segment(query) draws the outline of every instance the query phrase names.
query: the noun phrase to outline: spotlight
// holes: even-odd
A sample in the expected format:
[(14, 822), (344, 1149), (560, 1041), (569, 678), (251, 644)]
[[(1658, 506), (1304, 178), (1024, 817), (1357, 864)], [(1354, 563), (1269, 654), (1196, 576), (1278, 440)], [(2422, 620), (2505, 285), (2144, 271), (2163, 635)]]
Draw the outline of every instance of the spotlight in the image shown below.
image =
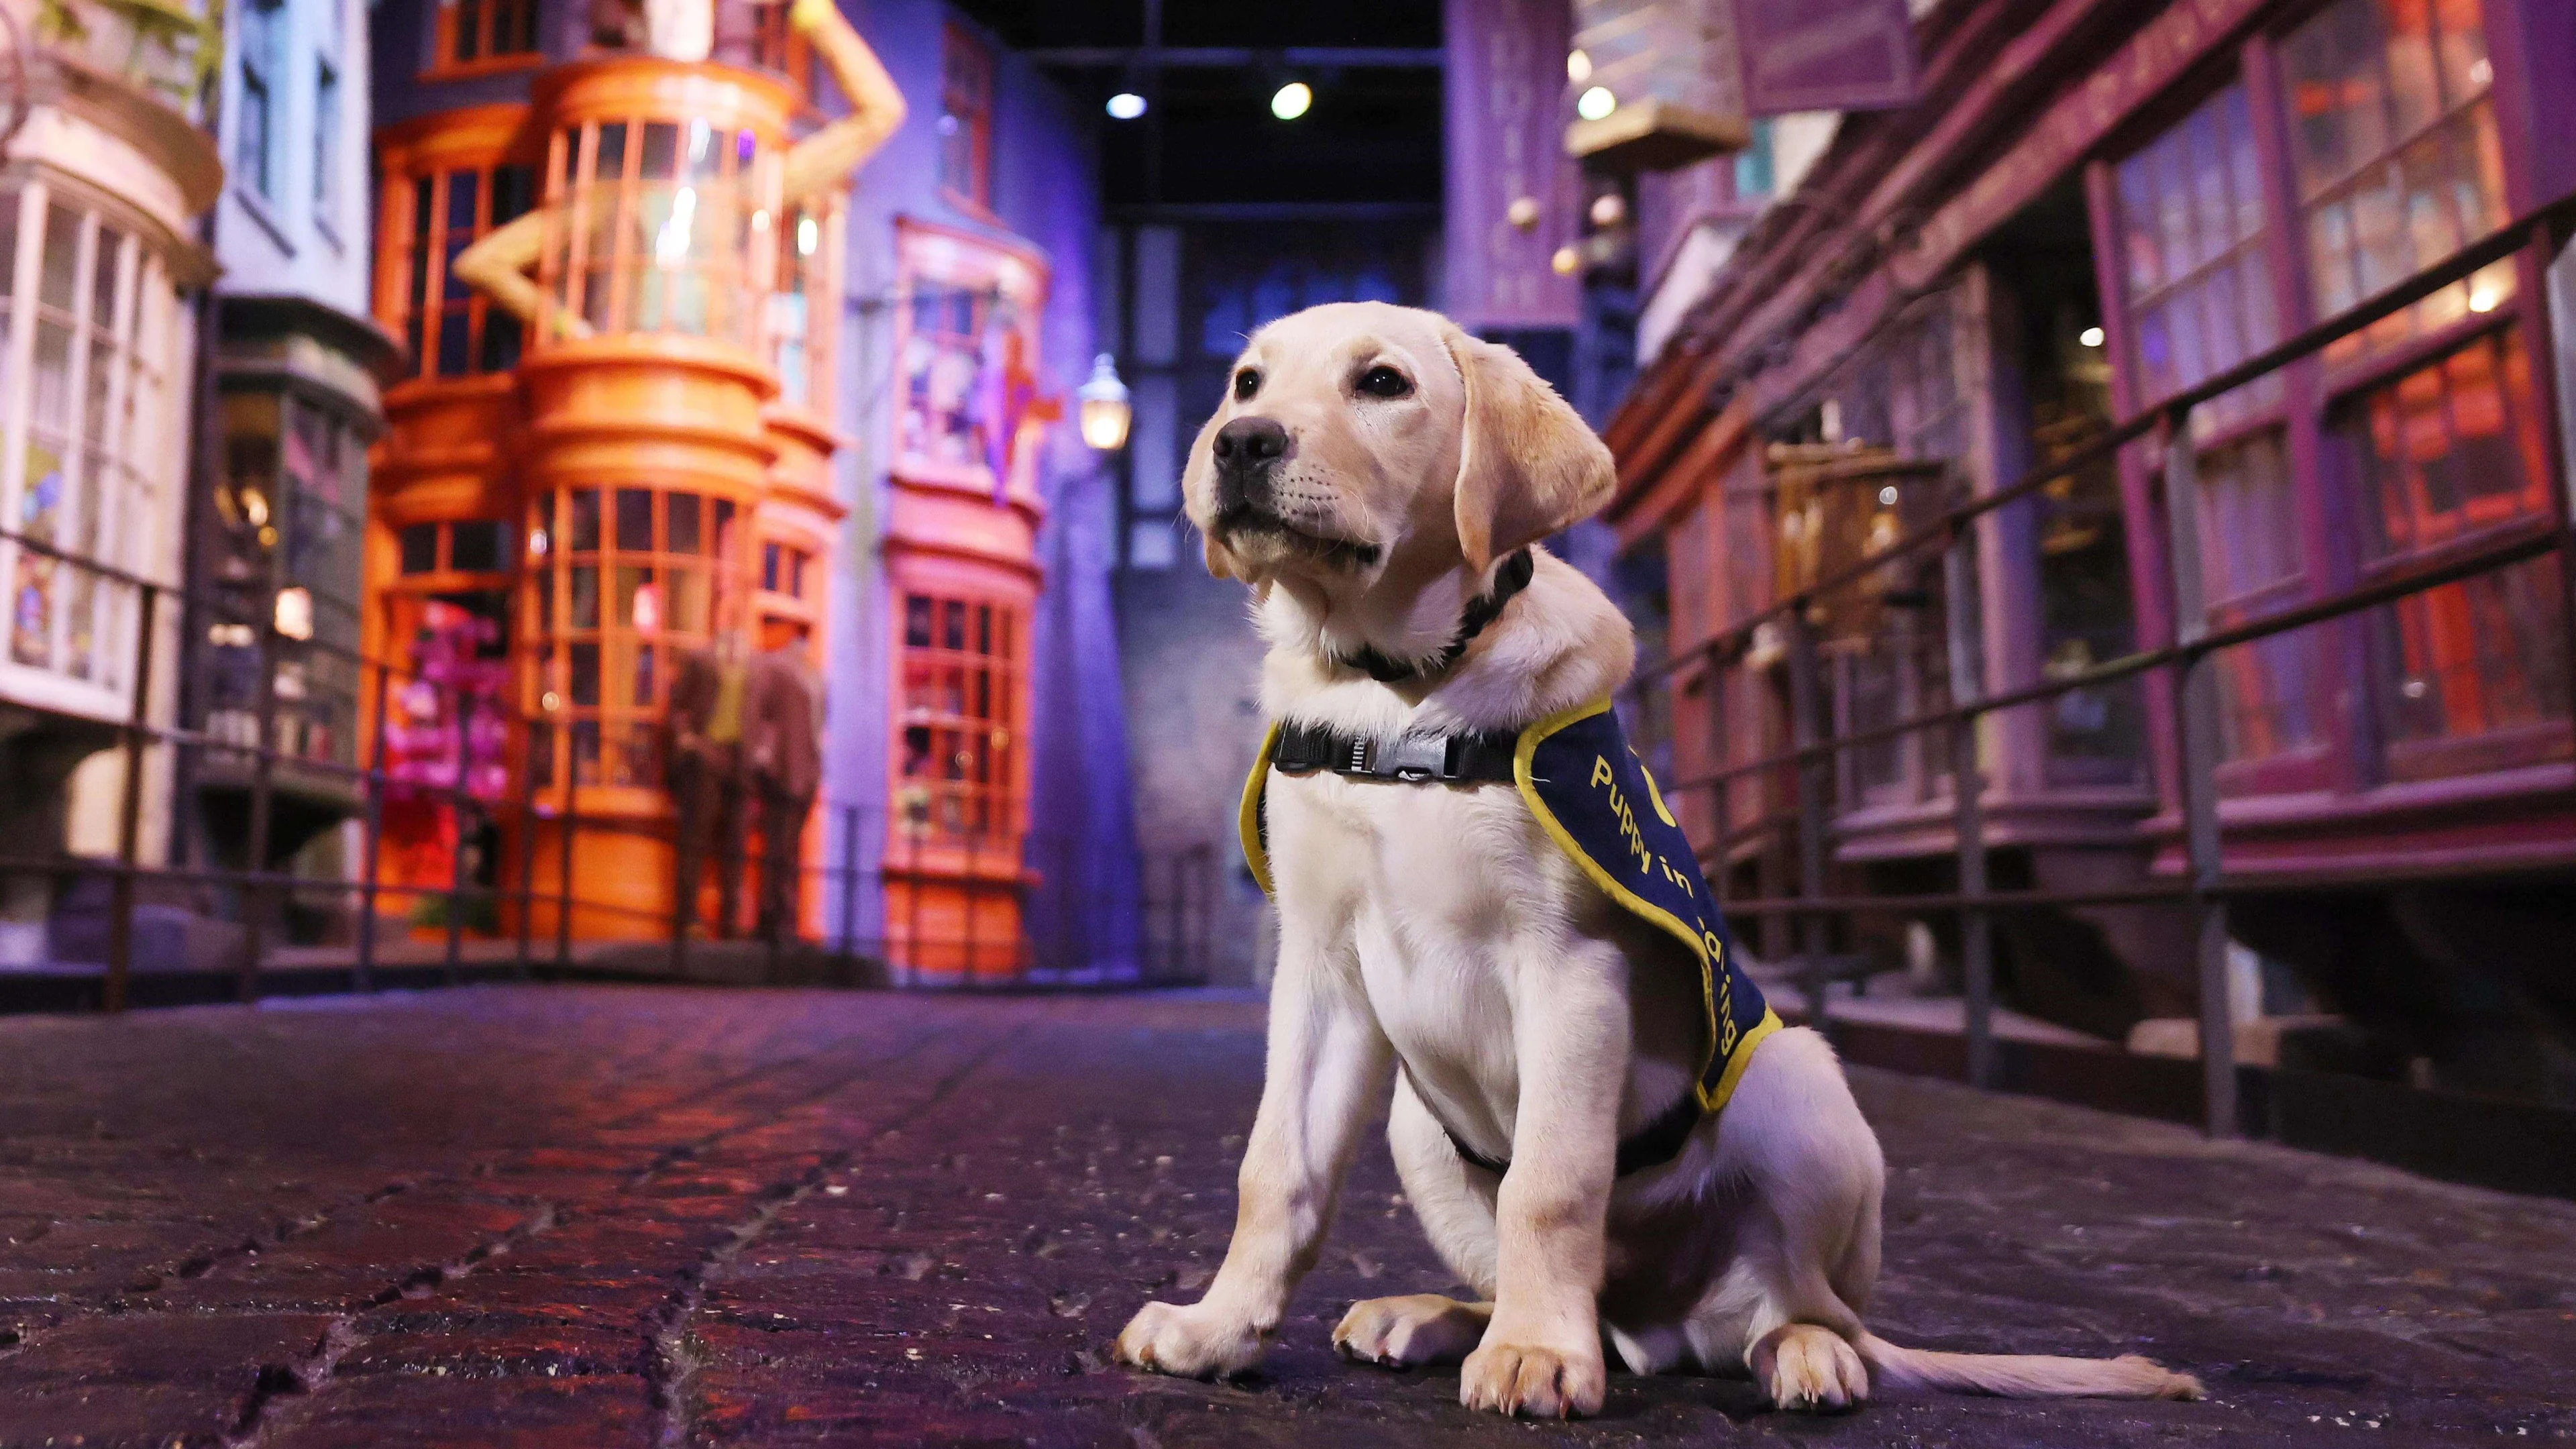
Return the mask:
[(1583, 92), (1577, 100), (1576, 109), (1578, 116), (1585, 120), (1597, 121), (1608, 117), (1617, 107), (1616, 98), (1607, 87), (1593, 86)]
[(1306, 114), (1311, 107), (1313, 96), (1311, 88), (1304, 82), (1292, 81), (1279, 88), (1271, 99), (1270, 107), (1274, 116), (1282, 120), (1294, 120)]
[(2088, 348), (2099, 348), (2104, 344), (2105, 338), (2104, 330), (2098, 326), (2084, 328), (2077, 338), (2081, 346)]
[(1606, 228), (1618, 226), (1625, 218), (1624, 199), (1616, 193), (1604, 193), (1592, 202), (1589, 211), (1590, 219), (1596, 227)]
[(1551, 269), (1560, 276), (1573, 276), (1581, 266), (1581, 254), (1573, 245), (1566, 245), (1558, 248), (1550, 258)]
[(1134, 120), (1142, 116), (1148, 107), (1144, 97), (1137, 93), (1123, 91), (1110, 97), (1106, 104), (1107, 114), (1114, 119), (1122, 121)]
[(1569, 80), (1577, 85), (1589, 80), (1593, 70), (1592, 60), (1583, 49), (1576, 49), (1569, 52), (1566, 59), (1566, 69)]

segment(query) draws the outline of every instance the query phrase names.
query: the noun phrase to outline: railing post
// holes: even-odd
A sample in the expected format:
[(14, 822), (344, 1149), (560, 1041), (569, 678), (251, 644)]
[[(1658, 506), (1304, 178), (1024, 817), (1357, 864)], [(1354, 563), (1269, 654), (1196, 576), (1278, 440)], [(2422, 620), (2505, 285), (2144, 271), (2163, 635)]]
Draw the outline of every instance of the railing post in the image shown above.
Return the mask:
[(236, 994), (243, 1003), (256, 1000), (265, 939), (268, 897), (266, 860), (272, 831), (277, 658), (274, 601), (277, 590), (273, 577), (265, 596), (270, 601), (268, 613), (258, 621), (256, 660), (259, 676), (256, 695), (254, 756), (245, 875), (241, 896), (245, 938)]
[(462, 927), (466, 887), (466, 849), (468, 814), (472, 808), (469, 784), (472, 747), (470, 729), (473, 706), (471, 693), (460, 685), (455, 688), (457, 760), (451, 795), (451, 808), (454, 813), (456, 842), (451, 857), (451, 878), (448, 894), (447, 927), (442, 973), (443, 985), (456, 986), (460, 978)]
[(125, 1010), (130, 981), (141, 802), (158, 594), (158, 588), (147, 584), (140, 589), (134, 666), (130, 678), (133, 694), (123, 746), (125, 772), (119, 805), (118, 870), (111, 887), (106, 976), (102, 992), (102, 1008), (111, 1013)]
[(923, 880), (921, 862), (922, 844), (927, 832), (927, 817), (923, 820), (906, 822), (909, 841), (909, 863), (905, 937), (905, 981), (907, 985), (917, 985), (921, 968), (920, 923)]
[(570, 732), (566, 731), (563, 736), (550, 742), (556, 751), (551, 757), (563, 783), (563, 803), (559, 821), (559, 899), (556, 950), (558, 971), (568, 970), (572, 960), (571, 945), (573, 932), (575, 840), (577, 826), (575, 773), (576, 767)]
[(366, 781), (367, 811), (362, 850), (362, 873), (356, 952), (352, 988), (359, 993), (371, 992), (378, 915), (381, 839), (386, 778), (384, 760), (390, 666), (380, 658), (373, 664), (376, 671), (370, 753)]
[[(2223, 869), (2215, 769), (2221, 747), (2219, 709), (2211, 656), (2196, 651), (2187, 653), (2176, 667), (2173, 707), (2179, 765), (2178, 796), (2183, 821), (2195, 939), (2206, 1129), (2212, 1137), (2233, 1137), (2239, 1130), (2229, 976), (2227, 906), (2220, 892)], [(2165, 500), (2177, 644), (2187, 649), (2208, 634), (2197, 501), (2196, 452), (2191, 435), (2189, 409), (2168, 412), (2163, 427)]]
[(1943, 555), (1950, 695), (1954, 706), (1967, 711), (1951, 725), (1951, 767), (1959, 892), (1963, 899), (1960, 915), (1967, 1081), (1973, 1086), (1990, 1090), (1998, 1082), (1992, 1024), (1993, 972), (1991, 918), (1983, 903), (1989, 889), (1979, 745), (1982, 714), (1976, 709), (1985, 694), (1977, 636), (1978, 600), (1971, 526), (1954, 530)]
[(971, 986), (975, 983), (978, 929), (977, 913), (980, 893), (980, 849), (982, 841), (982, 828), (978, 825), (969, 829), (966, 838), (966, 851), (961, 894), (963, 914), (960, 967), (962, 984)]
[[(1802, 752), (1825, 739), (1818, 660), (1812, 628), (1806, 616), (1806, 601), (1801, 597), (1783, 618), (1788, 633), (1793, 744)], [(1825, 844), (1827, 756), (1801, 754), (1797, 766), (1800, 837), (1801, 896), (1820, 903), (1825, 895), (1826, 848)], [(1801, 963), (1801, 985), (1811, 1025), (1821, 1032), (1828, 1030), (1828, 965), (1826, 920), (1820, 905), (1800, 912), (1796, 916)]]
[(841, 951), (844, 974), (849, 972), (855, 959), (855, 920), (860, 832), (860, 808), (853, 804), (844, 807), (844, 841), (842, 854), (841, 931)]
[(521, 792), (518, 833), (520, 862), (517, 892), (516, 975), (524, 981), (532, 975), (531, 945), (533, 928), (535, 831), (537, 788), (534, 768), (538, 721), (532, 716), (521, 717), (522, 743), (520, 758)]
[[(1725, 712), (1727, 675), (1715, 651), (1703, 644), (1699, 651), (1700, 676), (1705, 705), (1707, 768), (1711, 775), (1711, 808), (1716, 856), (1708, 881), (1715, 900), (1722, 905), (1728, 899), (1732, 852), (1730, 779), (1724, 772), (1730, 767), (1729, 734)], [(1664, 686), (1669, 694), (1675, 686), (1668, 681)]]

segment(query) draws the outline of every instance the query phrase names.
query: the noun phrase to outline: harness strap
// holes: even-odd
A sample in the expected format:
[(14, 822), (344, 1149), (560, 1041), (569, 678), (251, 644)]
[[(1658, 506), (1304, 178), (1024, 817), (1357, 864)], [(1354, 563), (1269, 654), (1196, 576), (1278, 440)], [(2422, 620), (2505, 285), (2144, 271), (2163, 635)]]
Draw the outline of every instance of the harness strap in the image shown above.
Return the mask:
[(1281, 726), (1270, 760), (1271, 768), (1296, 776), (1326, 770), (1349, 777), (1407, 783), (1511, 783), (1514, 779), (1514, 752), (1518, 736), (1481, 734), (1442, 735), (1409, 733), (1390, 741), (1349, 735), (1318, 725), (1288, 723)]
[[(1614, 1163), (1614, 1175), (1623, 1177), (1670, 1162), (1681, 1152), (1704, 1115), (1695, 1095), (1687, 1091), (1666, 1110), (1618, 1143)], [(1475, 1149), (1442, 1119), (1416, 1084), (1415, 1095), (1447, 1137), (1463, 1162), (1500, 1177), (1509, 1172), (1509, 1159), (1496, 1159)], [(1402, 1069), (1411, 1081), (1413, 1077), (1408, 1065)]]

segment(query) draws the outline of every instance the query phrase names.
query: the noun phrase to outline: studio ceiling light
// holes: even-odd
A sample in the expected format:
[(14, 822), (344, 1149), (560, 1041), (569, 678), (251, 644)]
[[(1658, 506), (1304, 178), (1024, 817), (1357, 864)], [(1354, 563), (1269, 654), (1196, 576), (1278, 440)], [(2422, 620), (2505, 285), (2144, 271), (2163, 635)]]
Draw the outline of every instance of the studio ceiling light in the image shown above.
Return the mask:
[(1147, 110), (1147, 103), (1144, 97), (1134, 92), (1122, 91), (1110, 97), (1106, 104), (1107, 114), (1114, 119), (1122, 121), (1134, 120), (1142, 116)]
[(1312, 104), (1313, 92), (1305, 82), (1293, 81), (1280, 87), (1271, 98), (1271, 111), (1276, 118), (1283, 120), (1295, 120), (1307, 113)]
[(1585, 120), (1596, 121), (1607, 118), (1617, 107), (1617, 99), (1607, 87), (1593, 86), (1583, 92), (1577, 100), (1576, 109), (1578, 116)]

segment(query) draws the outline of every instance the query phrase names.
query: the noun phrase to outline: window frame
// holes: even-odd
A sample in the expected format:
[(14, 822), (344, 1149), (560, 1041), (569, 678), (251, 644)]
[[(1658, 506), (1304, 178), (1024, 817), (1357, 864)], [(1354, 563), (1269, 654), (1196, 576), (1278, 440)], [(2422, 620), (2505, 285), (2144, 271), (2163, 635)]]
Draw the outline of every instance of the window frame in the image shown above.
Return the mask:
[[(15, 210), (13, 264), (0, 284), (0, 515), (21, 529), (35, 409), (37, 331), (49, 309), (39, 292), (46, 232), (57, 210), (79, 227), (72, 282), (73, 326), (62, 383), (69, 412), (57, 465), (69, 480), (95, 465), (94, 483), (68, 486), (66, 511), (51, 524), (54, 540), (71, 558), (54, 560), (0, 537), (0, 587), (5, 585), (10, 624), (0, 645), (0, 687), (23, 703), (104, 720), (124, 720), (130, 708), (139, 591), (98, 570), (149, 578), (159, 574), (169, 543), (159, 511), (177, 459), (162, 440), (170, 390), (176, 298), (164, 260), (150, 245), (151, 232), (106, 198), (35, 175), (0, 188), (0, 205)], [(14, 632), (22, 570), (48, 595), (45, 660), (21, 662)], [(116, 238), (107, 323), (96, 320), (100, 240), (112, 230)], [(85, 606), (88, 670), (75, 673), (63, 653), (75, 645), (71, 615)], [(110, 369), (102, 392), (91, 372), (103, 333)]]
[[(546, 63), (540, 0), (442, 0), (433, 6), (429, 61), (420, 70), (421, 79), (445, 79), (537, 68)], [(523, 19), (523, 32), (504, 37), (500, 34), (501, 16), (507, 12)], [(460, 45), (470, 39), (475, 55), (459, 56)], [(499, 51), (495, 45), (505, 37), (517, 48)], [(463, 13), (470, 8), (475, 13), (469, 25)]]
[[(2517, 274), (2517, 285), (2490, 307), (2350, 356), (2311, 355), (2282, 368), (2279, 404), (2194, 437), (2204, 456), (2276, 425), (2281, 431), (2305, 564), (2297, 586), (2259, 589), (2242, 598), (2204, 601), (2213, 618), (2260, 601), (2268, 611), (2330, 596), (2361, 585), (2387, 565), (2369, 558), (2361, 461), (2337, 435), (2338, 419), (2368, 395), (2489, 335), (2511, 330), (2531, 369), (2529, 277)], [(2110, 172), (2117, 159), (2141, 150), (2200, 104), (2241, 79), (2248, 92), (2262, 181), (2264, 248), (2281, 338), (2293, 337), (2323, 321), (2311, 281), (2306, 209), (2293, 156), (2288, 73), (2280, 51), (2284, 38), (2343, 0), (2295, 7), (2233, 45), (2214, 51), (2195, 83), (2152, 111), (2152, 125), (2131, 125), (2090, 161), (2087, 187), (2118, 406), (2129, 416), (2153, 407), (2133, 345), (2137, 320), (2120, 251), (2122, 200)], [(2264, 758), (2223, 761), (2215, 772), (2227, 798), (2319, 791), (2364, 792), (2428, 773), (2408, 766), (2377, 725), (2388, 713), (2368, 637), (2371, 613), (2367, 611), (2279, 636), (2311, 640), (2310, 712), (2321, 723), (2319, 748)], [(2145, 446), (2123, 450), (2124, 485), (2161, 568), (2152, 592), (2169, 630), (2176, 602), (2162, 523), (2161, 459)], [(2475, 735), (2407, 746), (2420, 754), (2446, 749), (2468, 770), (2496, 769), (2566, 752), (2568, 733), (2562, 720), (2520, 742)], [(2403, 151), (2397, 144), (2319, 192), (2328, 196)], [(2169, 808), (2173, 797), (2171, 759), (2158, 774)], [(2355, 698), (2341, 708), (2327, 695), (2340, 682)], [(2509, 215), (2511, 177), (2497, 205)], [(2497, 92), (2491, 83), (2480, 100), (2493, 106)], [(2436, 130), (2465, 107), (2453, 107), (2435, 125)]]
[[(891, 622), (895, 660), (892, 745), (888, 757), (896, 833), (908, 838), (911, 848), (990, 851), (996, 860), (1015, 859), (1026, 830), (1026, 781), (1032, 608), (1028, 602), (942, 579), (922, 578), (897, 583)], [(931, 768), (916, 773), (908, 736), (915, 728), (928, 732), (922, 764), (935, 767), (942, 744), (963, 743), (980, 731), (982, 772), (949, 779)], [(944, 709), (937, 698), (917, 700), (913, 679), (918, 670), (936, 687), (953, 680), (958, 688), (958, 709)], [(929, 628), (925, 644), (911, 641), (911, 620), (916, 603), (926, 606)], [(942, 632), (952, 610), (960, 622), (959, 645), (947, 645)], [(943, 800), (960, 801), (957, 826), (942, 824)], [(980, 682), (987, 708), (978, 713), (973, 700)]]
[(235, 122), (234, 168), (245, 192), (264, 203), (278, 203), (277, 151), (280, 54), (279, 33), (287, 15), (287, 0), (247, 0), (242, 9), (239, 73), (243, 102)]
[[(934, 128), (939, 147), (935, 170), (942, 200), (981, 221), (998, 222), (992, 208), (992, 147), (997, 61), (993, 48), (953, 21), (944, 26), (941, 52), (940, 107)], [(962, 189), (952, 183), (948, 150), (954, 128), (966, 131), (967, 185)]]

